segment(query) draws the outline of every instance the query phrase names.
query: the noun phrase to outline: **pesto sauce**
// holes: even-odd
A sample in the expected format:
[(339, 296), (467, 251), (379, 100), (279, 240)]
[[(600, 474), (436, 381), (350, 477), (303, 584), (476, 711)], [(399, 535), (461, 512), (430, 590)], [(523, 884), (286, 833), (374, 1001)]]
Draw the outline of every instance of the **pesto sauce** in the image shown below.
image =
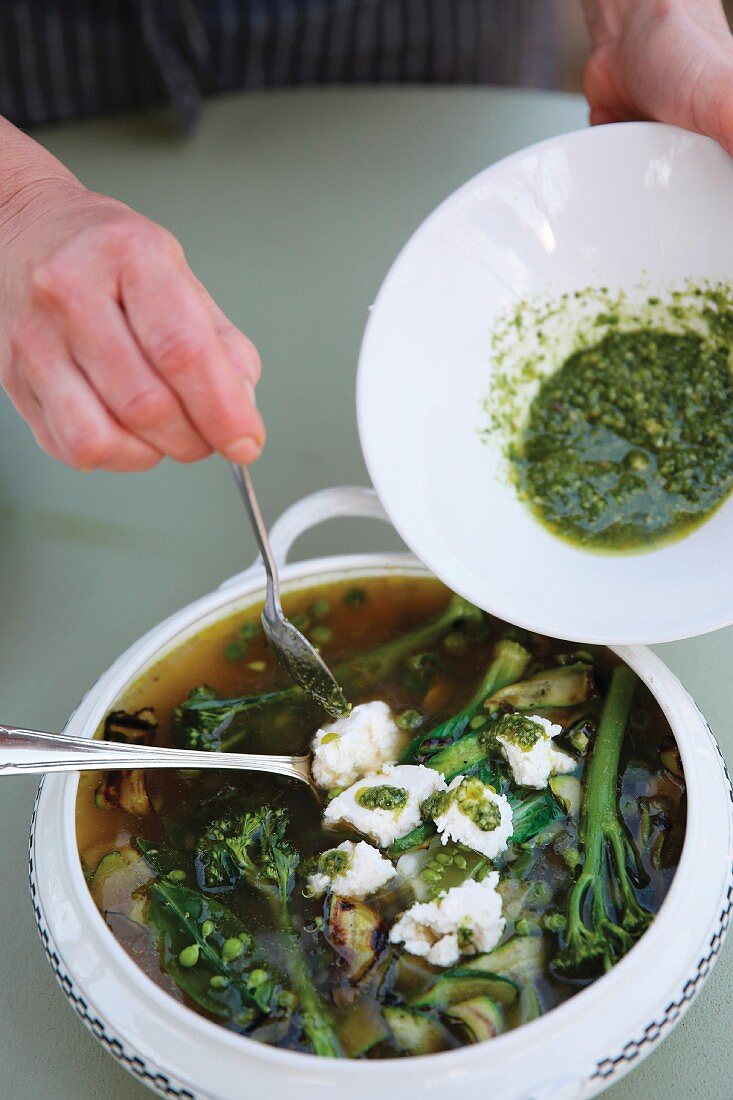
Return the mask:
[(372, 810), (379, 809), (392, 811), (401, 810), (406, 806), (408, 799), (408, 792), (404, 789), (389, 785), (376, 785), (362, 788), (356, 793), (355, 800), (363, 808)]
[(480, 831), (487, 832), (493, 831), (501, 824), (501, 815), (499, 807), (488, 795), (487, 790), (481, 781), (472, 777), (464, 780), (455, 791), (455, 798), (459, 810), (475, 824)]
[(733, 490), (733, 376), (729, 365), (727, 340), (705, 339), (696, 332), (668, 332), (644, 327), (633, 330), (610, 331), (597, 343), (574, 351), (555, 372), (543, 380), (532, 402), (524, 432), (510, 454), (519, 492), (537, 517), (556, 534), (581, 545), (599, 549), (631, 549), (676, 538), (698, 526)]

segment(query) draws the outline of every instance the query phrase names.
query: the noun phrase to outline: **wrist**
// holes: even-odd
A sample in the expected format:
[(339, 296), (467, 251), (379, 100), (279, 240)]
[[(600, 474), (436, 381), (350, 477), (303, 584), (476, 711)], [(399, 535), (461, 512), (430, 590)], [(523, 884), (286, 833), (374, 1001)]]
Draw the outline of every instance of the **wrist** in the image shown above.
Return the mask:
[(26, 212), (51, 192), (58, 194), (61, 199), (84, 190), (83, 186), (67, 168), (43, 147), (3, 119), (0, 119), (0, 215), (0, 233), (4, 237), (17, 221), (24, 221)]

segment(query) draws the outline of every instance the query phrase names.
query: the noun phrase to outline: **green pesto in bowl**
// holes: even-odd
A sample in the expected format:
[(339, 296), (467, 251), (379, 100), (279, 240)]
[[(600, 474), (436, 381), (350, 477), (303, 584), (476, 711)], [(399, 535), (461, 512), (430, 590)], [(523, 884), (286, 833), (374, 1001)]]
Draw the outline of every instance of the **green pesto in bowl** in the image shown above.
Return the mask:
[(733, 487), (733, 381), (726, 345), (709, 343), (698, 334), (639, 329), (626, 332), (610, 331), (599, 343), (572, 353), (556, 372), (543, 381), (532, 403), (525, 431), (513, 455), (519, 490), (538, 518), (556, 533), (577, 543), (607, 549), (628, 549), (681, 536), (698, 526), (725, 500)]
[(689, 534), (714, 513), (733, 491), (733, 375), (729, 358), (733, 328), (733, 290), (724, 283), (700, 286), (689, 285), (662, 295), (640, 298), (638, 290), (614, 295), (604, 287), (563, 295), (557, 302), (523, 302), (497, 326), (493, 341), (494, 376), (485, 407), (491, 419), (485, 438), (502, 444), (507, 475), (537, 519), (557, 536), (586, 549), (613, 552), (649, 550)]

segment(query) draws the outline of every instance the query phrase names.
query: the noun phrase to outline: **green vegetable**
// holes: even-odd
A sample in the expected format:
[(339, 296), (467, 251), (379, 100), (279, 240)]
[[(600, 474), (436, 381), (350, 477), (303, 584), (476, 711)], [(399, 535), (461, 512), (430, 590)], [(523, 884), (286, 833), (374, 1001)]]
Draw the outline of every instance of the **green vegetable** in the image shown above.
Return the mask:
[(484, 973), (462, 968), (457, 968), (440, 977), (430, 989), (411, 1001), (413, 1007), (422, 1008), (433, 1007), (442, 1009), (478, 996), (487, 996), (500, 1005), (512, 1005), (519, 995), (519, 987), (515, 982), (496, 974)]
[(619, 815), (617, 796), (620, 753), (637, 678), (627, 666), (620, 666), (614, 670), (602, 712), (592, 755), (586, 773), (581, 816), (580, 837), (584, 860), (582, 871), (570, 893), (567, 913), (568, 925), (563, 947), (553, 964), (558, 973), (571, 976), (609, 968), (633, 946), (651, 922), (653, 916), (641, 906), (636, 897), (631, 875), (640, 878), (638, 857)]
[(346, 1056), (353, 1058), (361, 1057), (381, 1042), (389, 1038), (389, 1028), (379, 1006), (370, 998), (358, 1002), (339, 1019), (337, 1026), (339, 1040)]
[(196, 859), (197, 872), (202, 889), (229, 889), (237, 882), (243, 880), (266, 896), (282, 932), (285, 964), (294, 989), (299, 998), (303, 1029), (317, 1055), (339, 1057), (340, 1048), (334, 1027), (318, 995), (301, 950), (288, 905), (299, 857), (285, 838), (288, 821), (287, 811), (263, 806), (257, 810), (239, 815), (231, 815), (210, 823), (198, 844)]
[(530, 661), (530, 654), (517, 643), (503, 638), (497, 643), (490, 666), (476, 691), (467, 705), (456, 715), (434, 728), (417, 736), (400, 758), (400, 763), (423, 763), (429, 756), (434, 759), (438, 750), (459, 740), (469, 727), (471, 720), (479, 713), (486, 699), (502, 687), (512, 683), (522, 675)]
[(468, 1031), (473, 1041), (478, 1042), (490, 1039), (501, 1033), (504, 1029), (504, 1019), (502, 1011), (489, 997), (481, 995), (467, 1000), (445, 1009), (445, 1015), (450, 1019), (461, 1023)]
[(404, 1052), (413, 1055), (423, 1055), (445, 1050), (451, 1046), (450, 1038), (444, 1028), (430, 1015), (415, 1011), (405, 1006), (387, 1005), (382, 1012), (389, 1027), (395, 1045)]
[(396, 858), (412, 850), (426, 846), (437, 831), (433, 822), (425, 822), (411, 831), (401, 838), (394, 841), (387, 851), (388, 856), (392, 858)]
[(494, 973), (510, 979), (521, 986), (535, 983), (543, 977), (546, 960), (546, 953), (544, 939), (541, 935), (516, 935), (503, 944), (487, 953), (463, 960), (461, 964), (461, 971)]
[[(162, 879), (151, 885), (147, 920), (159, 932), (159, 949), (162, 965), (184, 992), (209, 1014), (236, 1020), (245, 1026), (271, 1011), (272, 990), (264, 991), (267, 995), (254, 996), (247, 985), (247, 970), (251, 964), (251, 958), (237, 934), (241, 929), (241, 921), (215, 899), (206, 898), (198, 892)], [(222, 949), (228, 937), (235, 938), (241, 949), (236, 959), (227, 958)], [(204, 937), (202, 926), (207, 920), (213, 920), (217, 931)]]
[(332, 895), (329, 902), (326, 936), (328, 943), (346, 963), (346, 974), (350, 981), (359, 982), (376, 961), (386, 942), (386, 936), (382, 919), (373, 909), (361, 902)]
[(563, 708), (575, 706), (588, 700), (594, 692), (595, 688), (592, 666), (580, 663), (537, 672), (524, 681), (514, 682), (495, 691), (487, 701), (487, 707), (510, 706), (519, 711), (527, 711), (545, 708)]
[(549, 785), (551, 791), (559, 801), (567, 814), (577, 819), (580, 814), (582, 792), (580, 782), (577, 778), (571, 775), (558, 775), (550, 778)]
[(550, 790), (544, 790), (528, 796), (520, 802), (512, 803), (513, 819), (513, 831), (511, 842), (519, 844), (524, 843), (541, 833), (548, 826), (565, 815)]
[[(173, 734), (177, 747), (208, 751), (232, 751), (246, 735), (246, 724), (235, 723), (235, 719), (270, 714), (302, 697), (302, 690), (296, 687), (238, 698), (219, 698), (213, 688), (204, 685), (192, 689), (185, 701), (175, 708), (173, 716)], [(336, 679), (348, 695), (364, 691), (378, 684), (396, 666), (407, 657), (437, 641), (458, 622), (483, 614), (458, 596), (453, 596), (443, 611), (434, 619), (399, 637), (341, 663), (333, 669)]]

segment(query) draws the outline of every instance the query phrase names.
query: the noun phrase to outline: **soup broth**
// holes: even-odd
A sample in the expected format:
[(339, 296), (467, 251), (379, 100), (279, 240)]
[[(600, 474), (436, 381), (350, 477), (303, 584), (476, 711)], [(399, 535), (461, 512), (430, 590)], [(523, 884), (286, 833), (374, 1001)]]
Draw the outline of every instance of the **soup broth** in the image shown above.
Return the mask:
[[(685, 787), (679, 757), (662, 709), (641, 683), (632, 684), (613, 793), (619, 831), (604, 838), (599, 860), (590, 849), (587, 825), (600, 778), (591, 774), (605, 714), (620, 683), (618, 658), (602, 647), (581, 647), (516, 630), (461, 602), (432, 578), (377, 576), (312, 587), (286, 596), (286, 613), (317, 645), (353, 704), (386, 703), (400, 736), (399, 762), (445, 787), (462, 774), (475, 781), (472, 795), (512, 808), (513, 833), (495, 858), (437, 831), (452, 802), (443, 789), (432, 811), (424, 800), (418, 826), (382, 846), (339, 819), (329, 823), (310, 788), (288, 778), (231, 771), (163, 771), (81, 774), (77, 804), (77, 835), (81, 861), (95, 902), (116, 938), (146, 973), (175, 998), (229, 1029), (276, 1046), (332, 1056), (387, 1058), (445, 1050), (493, 1036), (548, 1011), (589, 984), (633, 945), (661, 905), (679, 860), (685, 827)], [(266, 644), (255, 606), (202, 631), (142, 675), (118, 701), (99, 734), (165, 745), (279, 754), (306, 753), (328, 719), (287, 680)], [(435, 906), (466, 883), (500, 899), (501, 920), (491, 949), (479, 950), (482, 927), (458, 923), (459, 959), (439, 966), (395, 933), (403, 915), (418, 906)], [(566, 770), (542, 784), (519, 783), (499, 732), (538, 716), (562, 728), (553, 742)], [(321, 856), (347, 841), (368, 841), (379, 853), (389, 880), (366, 895), (337, 893), (339, 858)], [(502, 652), (519, 661), (519, 673), (476, 704), (477, 692)], [(609, 915), (605, 934), (592, 927), (590, 895), (597, 888)], [(632, 872), (627, 881), (614, 872), (613, 846), (619, 836)], [(381, 787), (399, 791), (398, 773), (382, 774)], [(572, 927), (573, 890), (586, 930)], [(332, 873), (323, 894), (313, 887), (323, 869)], [(324, 804), (337, 806), (338, 790), (323, 791)], [(543, 727), (530, 721), (530, 738), (541, 739)]]

